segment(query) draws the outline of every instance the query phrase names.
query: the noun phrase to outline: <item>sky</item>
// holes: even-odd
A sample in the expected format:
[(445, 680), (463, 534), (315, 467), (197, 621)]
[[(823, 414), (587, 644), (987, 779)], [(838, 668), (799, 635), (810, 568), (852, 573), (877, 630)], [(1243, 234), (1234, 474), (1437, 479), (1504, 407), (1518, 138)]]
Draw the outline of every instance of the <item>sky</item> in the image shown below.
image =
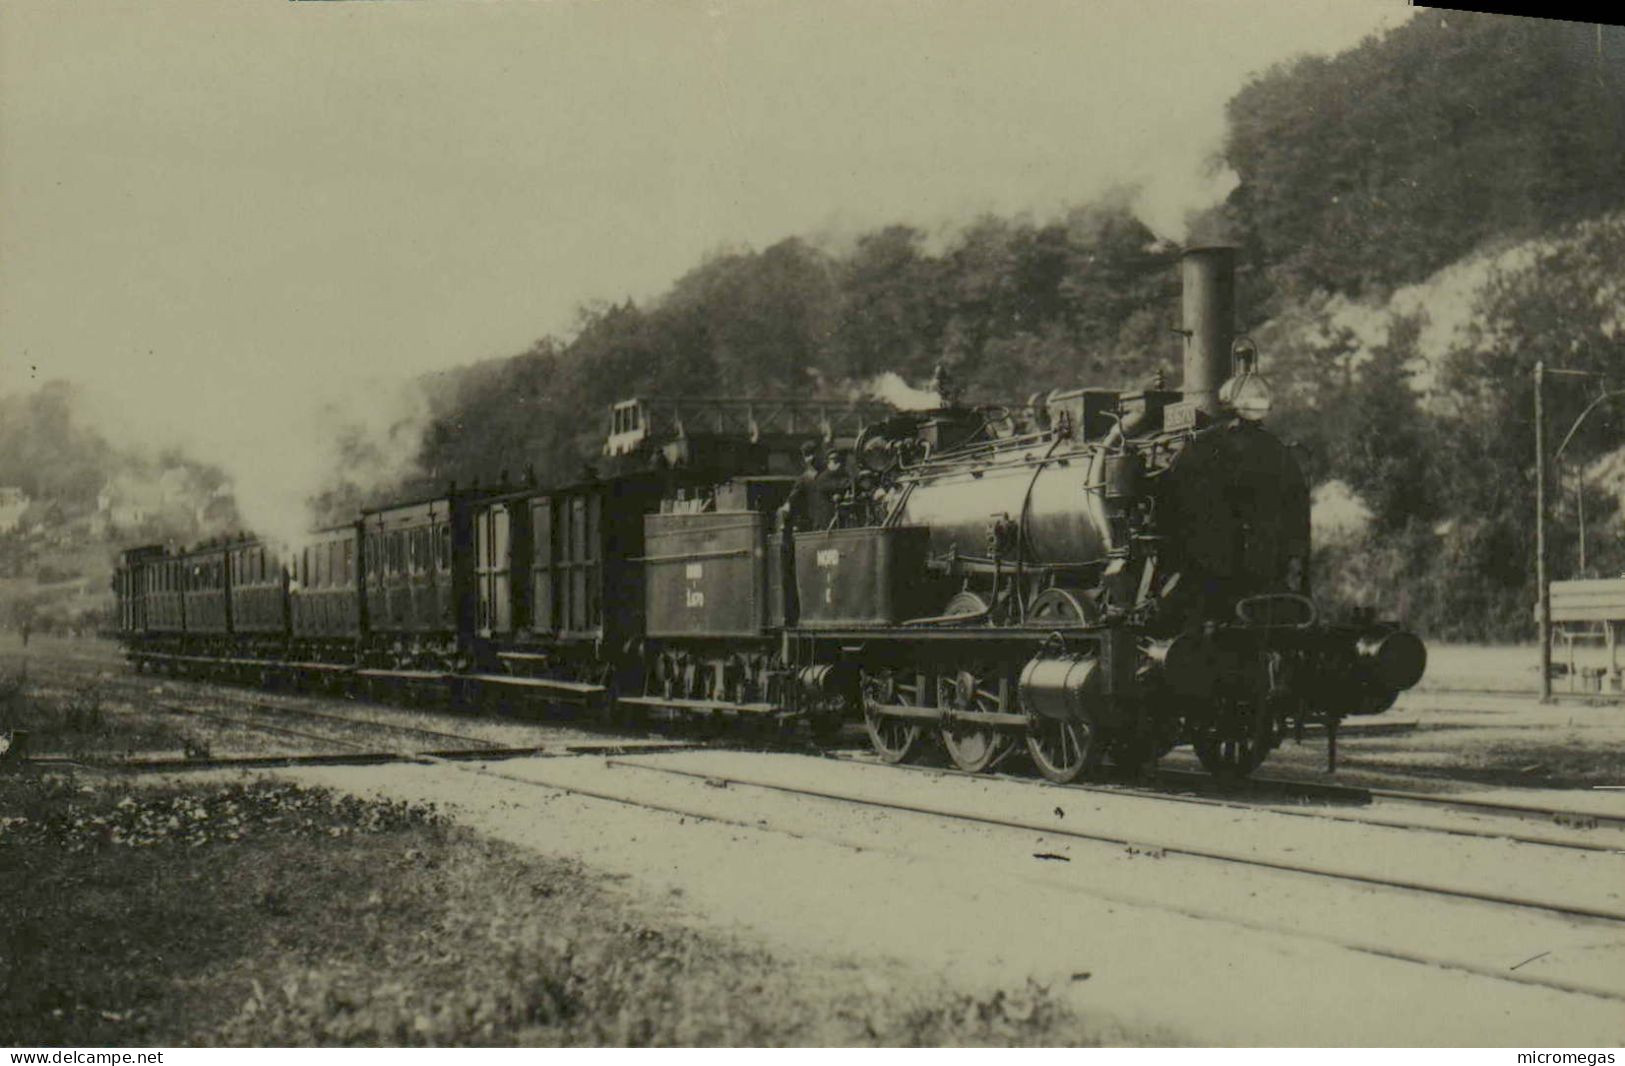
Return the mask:
[(1142, 215), (1161, 231), (1224, 192), (1224, 176), (1204, 171), (1218, 146), (1224, 102), (1253, 74), (1301, 53), (1335, 53), (1412, 15), (1404, 0), (644, 0), (347, 0), (97, 0), (93, 3), (6, 0), (0, 17), (0, 394), (58, 377), (89, 384), (109, 422), (136, 436), (253, 458), (287, 447), (289, 423), (338, 393), (387, 394), (386, 381), (523, 350), (542, 335), (570, 336), (580, 307), (594, 301), (651, 298), (710, 253), (803, 235), (832, 243), (894, 221), (945, 231), (986, 212), (1052, 214), (1126, 181), (1146, 184)]

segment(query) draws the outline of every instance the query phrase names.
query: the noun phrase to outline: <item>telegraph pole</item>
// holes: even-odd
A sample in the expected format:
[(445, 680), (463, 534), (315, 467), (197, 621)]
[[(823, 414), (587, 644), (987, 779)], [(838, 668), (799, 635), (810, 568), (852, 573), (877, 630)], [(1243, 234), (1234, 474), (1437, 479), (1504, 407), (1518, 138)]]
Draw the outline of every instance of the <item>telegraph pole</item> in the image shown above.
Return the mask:
[(1533, 369), (1534, 389), (1534, 428), (1536, 460), (1536, 563), (1538, 594), (1538, 622), (1540, 646), (1540, 684), (1541, 702), (1546, 703), (1551, 701), (1551, 616), (1550, 591), (1547, 572), (1546, 518), (1546, 477), (1545, 424), (1543, 399), (1544, 361), (1537, 361)]

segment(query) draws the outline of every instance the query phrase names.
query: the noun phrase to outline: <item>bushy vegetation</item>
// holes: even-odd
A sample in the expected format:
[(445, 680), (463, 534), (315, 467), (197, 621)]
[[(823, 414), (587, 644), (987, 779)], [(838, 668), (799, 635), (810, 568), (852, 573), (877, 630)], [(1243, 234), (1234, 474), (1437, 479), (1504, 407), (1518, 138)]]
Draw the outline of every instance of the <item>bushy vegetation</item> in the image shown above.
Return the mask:
[(546, 477), (574, 477), (602, 446), (606, 406), (632, 395), (846, 397), (883, 372), (919, 381), (941, 362), (976, 396), (1006, 401), (1077, 380), (1114, 380), (1171, 367), (1167, 309), (1177, 298), (1174, 251), (1136, 219), (1124, 198), (1074, 211), (1051, 223), (985, 217), (936, 250), (919, 229), (894, 225), (865, 235), (840, 254), (792, 237), (760, 251), (741, 250), (718, 255), (680, 278), (661, 299), (644, 308), (628, 302), (584, 309), (578, 334), (568, 343), (544, 339), (524, 354), (442, 378), (439, 416), (426, 434), (421, 465), (426, 489), (450, 480), (491, 483), (505, 470), (515, 478), (531, 467)]

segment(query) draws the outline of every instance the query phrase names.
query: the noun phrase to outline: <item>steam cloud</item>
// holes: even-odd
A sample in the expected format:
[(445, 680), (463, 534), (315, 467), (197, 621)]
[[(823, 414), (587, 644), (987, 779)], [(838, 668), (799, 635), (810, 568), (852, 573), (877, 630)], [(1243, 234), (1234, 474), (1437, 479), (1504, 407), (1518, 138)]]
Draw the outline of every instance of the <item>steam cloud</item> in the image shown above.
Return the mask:
[(1136, 216), (1161, 239), (1179, 244), (1221, 242), (1229, 236), (1215, 229), (1209, 217), (1240, 183), (1239, 175), (1214, 157), (1209, 157), (1206, 161), (1190, 169), (1174, 167), (1158, 168), (1140, 182), (1133, 204)]
[(901, 411), (929, 410), (941, 406), (939, 395), (934, 389), (922, 389), (911, 386), (899, 375), (893, 372), (886, 372), (863, 383), (859, 390), (861, 394), (888, 402)]
[(312, 501), (324, 492), (355, 500), (398, 483), (415, 471), (420, 441), (430, 416), (428, 398), (418, 382), (357, 377), (349, 382), (329, 381), (307, 396), (285, 387), (228, 400), (216, 395), (186, 411), (125, 404), (105, 390), (90, 385), (84, 392), (90, 413), (105, 437), (125, 450), (149, 459), (169, 450), (223, 470), (245, 530), (281, 548), (297, 544), (319, 521)]

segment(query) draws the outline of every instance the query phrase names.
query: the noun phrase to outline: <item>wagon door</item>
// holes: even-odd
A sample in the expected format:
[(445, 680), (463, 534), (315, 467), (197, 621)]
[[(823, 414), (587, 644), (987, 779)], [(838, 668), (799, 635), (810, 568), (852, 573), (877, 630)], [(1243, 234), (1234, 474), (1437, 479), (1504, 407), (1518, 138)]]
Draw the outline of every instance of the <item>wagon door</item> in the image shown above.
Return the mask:
[(511, 519), (507, 505), (494, 505), (476, 514), (476, 580), (478, 591), (477, 619), (480, 635), (487, 636), (510, 630), (512, 625), (510, 591), (511, 571), (510, 567)]

